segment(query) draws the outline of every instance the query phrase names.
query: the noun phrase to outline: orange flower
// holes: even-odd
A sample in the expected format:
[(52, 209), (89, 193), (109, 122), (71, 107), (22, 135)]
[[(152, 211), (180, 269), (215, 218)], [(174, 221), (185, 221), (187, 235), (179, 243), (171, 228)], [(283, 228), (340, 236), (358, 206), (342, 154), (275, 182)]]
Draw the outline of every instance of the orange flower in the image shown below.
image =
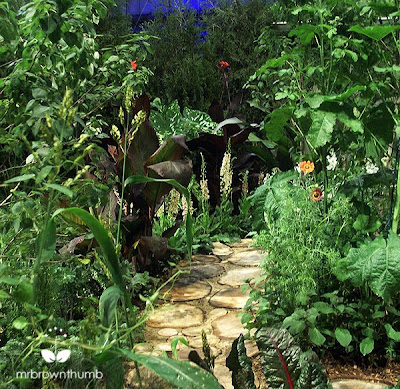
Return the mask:
[(315, 167), (313, 162), (309, 161), (302, 161), (299, 166), (301, 171), (306, 174), (311, 173), (314, 169)]
[(137, 69), (138, 65), (136, 61), (130, 61), (130, 64), (133, 70), (135, 71)]
[(322, 190), (320, 188), (316, 188), (314, 189), (313, 189), (309, 196), (312, 201), (316, 202), (321, 200), (323, 195)]
[(219, 64), (218, 68), (223, 71), (228, 71), (230, 70), (230, 66), (228, 62), (224, 61), (220, 61)]

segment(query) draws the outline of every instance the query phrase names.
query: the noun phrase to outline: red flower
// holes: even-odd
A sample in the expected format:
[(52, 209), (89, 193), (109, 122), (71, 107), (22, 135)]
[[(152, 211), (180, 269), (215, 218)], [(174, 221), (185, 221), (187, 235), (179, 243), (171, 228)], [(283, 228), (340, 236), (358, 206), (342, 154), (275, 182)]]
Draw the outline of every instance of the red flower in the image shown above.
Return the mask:
[(218, 68), (222, 71), (229, 71), (231, 69), (229, 63), (225, 61), (220, 61), (219, 64)]
[(316, 202), (321, 200), (323, 195), (322, 190), (319, 188), (314, 188), (310, 194), (310, 198), (311, 200)]
[(130, 64), (133, 70), (135, 71), (137, 69), (138, 65), (136, 61), (130, 61)]

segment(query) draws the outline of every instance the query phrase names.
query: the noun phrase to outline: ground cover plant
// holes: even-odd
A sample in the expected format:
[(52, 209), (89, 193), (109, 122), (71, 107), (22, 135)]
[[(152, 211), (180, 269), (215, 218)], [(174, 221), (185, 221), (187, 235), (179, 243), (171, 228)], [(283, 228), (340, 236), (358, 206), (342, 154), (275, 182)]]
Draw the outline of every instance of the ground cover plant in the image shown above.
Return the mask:
[[(400, 4), (396, 1), (340, 1), (336, 0), (229, 3), (198, 14), (180, 9), (167, 15), (160, 14), (139, 33), (131, 33), (128, 20), (111, 0), (37, 0), (0, 3), (0, 284), (0, 388), (37, 387), (48, 388), (123, 387), (129, 360), (136, 372), (137, 386), (143, 386), (138, 365), (144, 365), (176, 388), (221, 388), (213, 373), (214, 359), (203, 333), (203, 356), (190, 355), (197, 366), (177, 359), (177, 343), (188, 346), (184, 337), (173, 340), (172, 358), (137, 353), (146, 320), (165, 285), (180, 277), (179, 260), (191, 261), (193, 253), (209, 254), (215, 241), (232, 243), (248, 236), (266, 252), (262, 277), (246, 286), (251, 294), (241, 321), (251, 329), (260, 352), (262, 375), (270, 387), (289, 388), (330, 387), (322, 363), (327, 356), (365, 366), (382, 366), (399, 361), (400, 323), (400, 287), (399, 242), (400, 197), (399, 116)], [(253, 360), (246, 355), (243, 335), (234, 342), (227, 361), (234, 387), (255, 388)], [(83, 378), (50, 375), (68, 370), (93, 373)], [(47, 374), (30, 378), (18, 373), (32, 370)]]

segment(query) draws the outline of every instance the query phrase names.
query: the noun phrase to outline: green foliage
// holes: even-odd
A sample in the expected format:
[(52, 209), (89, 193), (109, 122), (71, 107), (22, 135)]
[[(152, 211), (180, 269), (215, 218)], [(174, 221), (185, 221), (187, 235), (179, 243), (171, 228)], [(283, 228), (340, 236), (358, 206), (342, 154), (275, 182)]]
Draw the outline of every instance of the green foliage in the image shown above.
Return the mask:
[(390, 300), (394, 298), (399, 289), (398, 281), (400, 276), (399, 271), (400, 270), (398, 258), (400, 247), (400, 238), (391, 231), (387, 239), (381, 236), (372, 241), (365, 243), (359, 248), (355, 248), (351, 249), (343, 263), (339, 267), (339, 278), (345, 280), (350, 280), (353, 285), (357, 287), (368, 285), (374, 293), (386, 300)]
[[(224, 2), (211, 11), (204, 11), (200, 17), (193, 11), (186, 11), (175, 9), (166, 15), (160, 12), (144, 30), (150, 35), (158, 38), (152, 45), (154, 53), (148, 60), (147, 65), (155, 75), (154, 79), (150, 80), (150, 92), (152, 96), (160, 97), (163, 102), (170, 104), (177, 99), (180, 106), (203, 110), (207, 110), (211, 102), (220, 98), (222, 85), (219, 71), (217, 69), (218, 62), (225, 59), (231, 66), (230, 85), (232, 97), (238, 93), (247, 79), (262, 63), (263, 59), (258, 53), (254, 52), (254, 43), (257, 39), (263, 26), (274, 21), (274, 13), (276, 9), (269, 4), (258, 0), (254, 0), (247, 2)], [(279, 42), (279, 37), (270, 36), (270, 47)], [(275, 49), (268, 55), (274, 55)]]
[(246, 349), (244, 343), (244, 338), (242, 334), (232, 343), (232, 348), (228, 357), (227, 356), (226, 365), (232, 373), (232, 383), (235, 389), (243, 388), (250, 389), (255, 389), (253, 367), (250, 358), (246, 354)]
[(263, 373), (270, 388), (292, 388), (303, 389), (311, 387), (315, 388), (324, 389), (329, 387), (328, 377), (315, 353), (310, 351), (303, 353), (298, 345), (296, 345), (293, 338), (287, 331), (277, 328), (263, 328), (256, 331), (255, 338), (259, 349)]
[[(177, 135), (185, 135), (187, 140), (195, 138), (202, 132), (214, 133), (214, 129), (218, 125), (212, 121), (208, 114), (185, 107), (182, 114), (181, 113), (178, 101), (176, 100), (166, 107), (158, 103), (156, 107), (158, 109), (151, 112), (150, 120), (157, 134), (161, 141), (164, 141), (166, 138)], [(152, 105), (156, 105), (154, 101)]]

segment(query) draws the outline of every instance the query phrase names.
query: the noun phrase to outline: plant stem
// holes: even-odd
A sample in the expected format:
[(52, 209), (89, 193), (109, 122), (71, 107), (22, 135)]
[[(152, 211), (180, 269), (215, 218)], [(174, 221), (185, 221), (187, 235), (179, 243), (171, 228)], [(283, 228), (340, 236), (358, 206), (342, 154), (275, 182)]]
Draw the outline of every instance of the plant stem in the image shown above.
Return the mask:
[(321, 152), (322, 167), (323, 177), (324, 192), (323, 201), (324, 213), (327, 214), (328, 212), (328, 205), (327, 201), (328, 189), (328, 183), (327, 164), (327, 156), (326, 147), (324, 147)]
[[(400, 178), (400, 158), (397, 162), (396, 160), (397, 166), (397, 175), (396, 192), (396, 196), (393, 214), (392, 229), (392, 231), (396, 234), (397, 234), (399, 222), (400, 210), (400, 184), (399, 186)], [(399, 146), (397, 143), (397, 147)]]

